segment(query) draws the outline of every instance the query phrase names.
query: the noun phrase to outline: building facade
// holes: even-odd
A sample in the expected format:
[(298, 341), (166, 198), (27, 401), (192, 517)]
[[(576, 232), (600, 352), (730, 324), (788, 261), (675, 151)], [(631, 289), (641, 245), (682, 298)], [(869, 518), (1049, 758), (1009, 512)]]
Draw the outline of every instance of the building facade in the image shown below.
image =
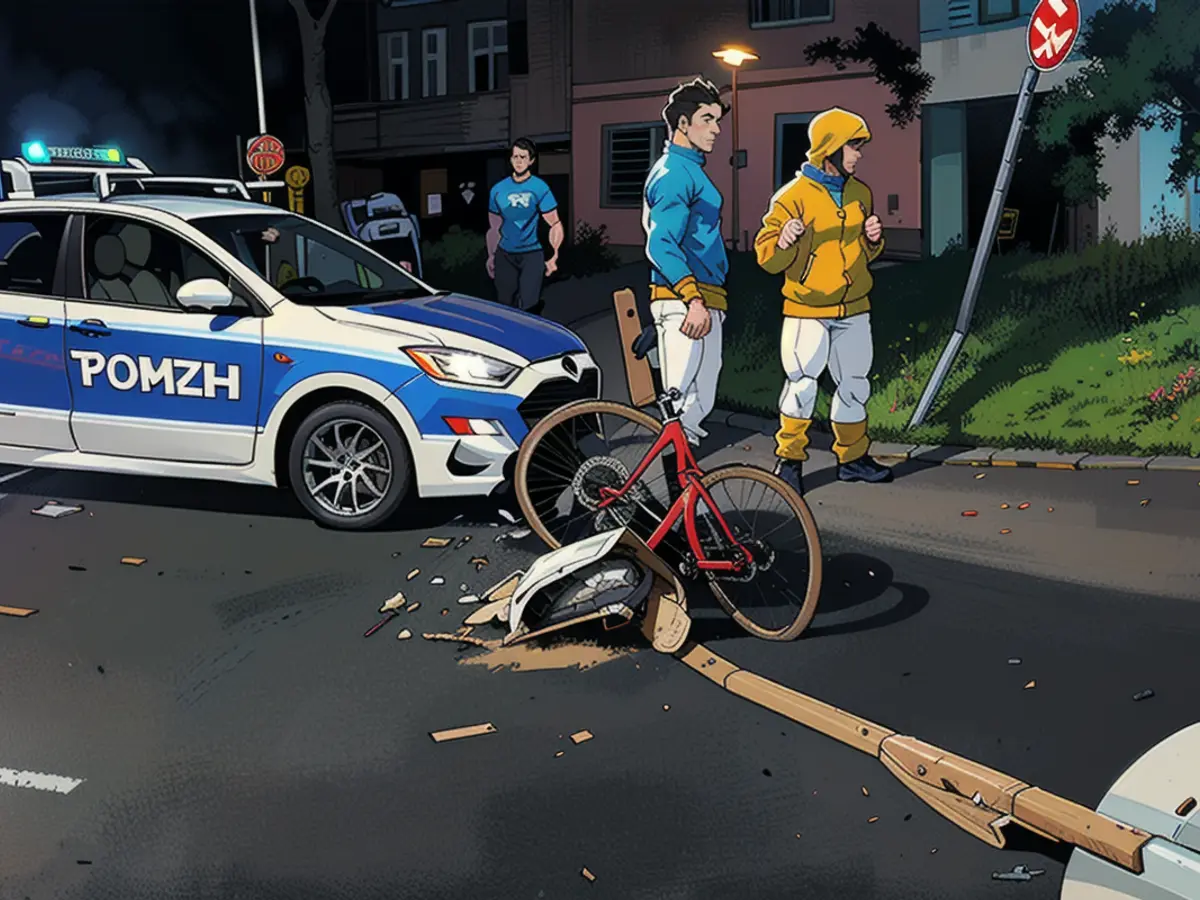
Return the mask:
[[(1016, 94), (1028, 62), (1025, 34), (1037, 0), (920, 0), (922, 67), (936, 79), (922, 111), (924, 252), (935, 255), (954, 245), (974, 246), (978, 241), (1016, 102)], [(1006, 207), (1017, 211), (1015, 234), (1007, 241), (1041, 251), (1079, 249), (1109, 232), (1127, 243), (1151, 232), (1164, 213), (1186, 219), (1193, 215), (1190, 199), (1171, 190), (1166, 183), (1171, 147), (1179, 138), (1157, 129), (1140, 132), (1121, 145), (1106, 145), (1101, 180), (1111, 188), (1107, 199), (1085, 207), (1067, 207), (1052, 182), (1054, 164), (1038, 150), (1031, 127), (1023, 135)], [(1084, 62), (1076, 53), (1060, 69), (1040, 77), (1030, 118), (1032, 126), (1044, 94), (1077, 73)], [(1105, 0), (1080, 0), (1081, 16), (1085, 22), (1105, 4)]]
[(707, 170), (725, 198), (726, 237), (744, 249), (757, 231), (772, 194), (800, 168), (808, 148), (807, 126), (813, 115), (834, 105), (862, 114), (873, 132), (859, 174), (872, 189), (877, 210), (889, 234), (888, 251), (895, 256), (919, 256), (921, 244), (920, 126), (893, 127), (884, 108), (895, 99), (864, 67), (850, 64), (842, 72), (827, 64), (807, 65), (803, 48), (826, 37), (853, 38), (856, 28), (874, 22), (915, 50), (919, 43), (919, 0), (693, 0), (669, 21), (655, 4), (639, 0), (575, 1), (572, 43), (572, 107), (573, 203), (576, 220), (607, 227), (612, 244), (632, 248), (642, 246), (641, 197), (645, 175), (667, 137), (661, 113), (668, 93), (681, 82), (702, 74), (723, 88), (731, 83), (731, 72), (711, 54), (726, 44), (749, 48), (761, 58), (739, 70), (737, 98), (739, 145), (745, 156), (739, 179), (739, 209), (736, 223), (732, 211), (732, 123), (728, 118)]
[(334, 143), (339, 165), (339, 194), (343, 200), (385, 190), (399, 195), (409, 209), (419, 214), (424, 235), (435, 239), (451, 225), (479, 230), (486, 229), (488, 189), (508, 173), (507, 153), (513, 139), (524, 136), (536, 140), (540, 151), (539, 170), (564, 205), (569, 194), (569, 60), (570, 4), (564, 0), (387, 0), (375, 4), (368, 64), (375, 70), (377, 90), (367, 102), (339, 104), (334, 112)]

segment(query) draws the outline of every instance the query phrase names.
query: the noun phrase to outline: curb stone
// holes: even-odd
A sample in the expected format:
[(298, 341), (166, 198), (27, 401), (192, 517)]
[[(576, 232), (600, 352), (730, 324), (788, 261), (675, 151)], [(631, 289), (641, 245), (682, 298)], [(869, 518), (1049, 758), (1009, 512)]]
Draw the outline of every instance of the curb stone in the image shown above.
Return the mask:
[[(872, 442), (869, 453), (874, 458), (891, 463), (912, 461), (925, 463), (979, 467), (1030, 468), (1073, 471), (1102, 469), (1200, 472), (1200, 457), (1169, 456), (1165, 455), (1142, 457), (1081, 453), (1068, 453), (1052, 450), (975, 448), (952, 445), (924, 445), (890, 442)], [(714, 409), (713, 415), (726, 426), (773, 436), (777, 427), (776, 420), (751, 414)], [(818, 429), (814, 422), (815, 435), (825, 436), (824, 429)], [(814, 440), (814, 446), (829, 442)]]

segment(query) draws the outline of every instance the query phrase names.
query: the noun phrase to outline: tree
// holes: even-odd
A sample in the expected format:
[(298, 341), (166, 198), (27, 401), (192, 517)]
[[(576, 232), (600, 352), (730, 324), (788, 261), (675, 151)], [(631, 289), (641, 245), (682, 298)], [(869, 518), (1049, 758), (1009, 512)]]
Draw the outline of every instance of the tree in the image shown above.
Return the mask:
[(846, 70), (848, 63), (867, 64), (874, 75), (876, 82), (887, 87), (897, 101), (884, 107), (894, 126), (904, 128), (918, 118), (921, 105), (933, 86), (934, 78), (920, 67), (920, 53), (893, 36), (873, 22), (856, 29), (854, 37), (848, 40), (835, 37), (825, 38), (806, 47), (804, 54), (808, 63), (831, 62), (838, 71)]
[(314, 211), (318, 220), (333, 227), (342, 227), (337, 201), (337, 173), (333, 145), (333, 110), (327, 80), (325, 40), (328, 23), (340, 0), (325, 0), (325, 7), (319, 16), (314, 16), (310, 9), (308, 0), (289, 0), (297, 16), (301, 38), (305, 100), (307, 142), (314, 197)]
[(1069, 204), (1107, 198), (1110, 189), (1098, 176), (1103, 157), (1100, 140), (1107, 138), (1120, 142), (1129, 139), (1137, 129), (1159, 126), (1169, 130), (1180, 128), (1181, 141), (1174, 147), (1169, 182), (1176, 190), (1186, 190), (1190, 180), (1200, 172), (1200, 30), (1194, 0), (1158, 0), (1155, 9), (1138, 0), (1114, 0), (1094, 15), (1080, 37), (1082, 55), (1088, 60), (1078, 74), (1050, 93), (1037, 118), (1035, 135), (1042, 149), (1063, 152), (1066, 161), (1054, 178)]

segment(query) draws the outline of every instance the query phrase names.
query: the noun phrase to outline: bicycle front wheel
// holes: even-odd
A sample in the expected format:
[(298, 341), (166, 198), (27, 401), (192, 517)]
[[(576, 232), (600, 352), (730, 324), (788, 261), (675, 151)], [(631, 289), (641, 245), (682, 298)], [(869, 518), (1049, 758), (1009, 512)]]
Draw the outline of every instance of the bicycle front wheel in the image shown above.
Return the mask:
[(652, 534), (671, 506), (663, 455), (654, 460), (622, 499), (600, 510), (600, 488), (619, 489), (626, 484), (658, 439), (663, 425), (645, 412), (611, 401), (585, 400), (559, 408), (536, 425), (522, 442), (515, 465), (514, 484), (517, 499), (527, 523), (552, 550), (611, 528), (627, 527), (644, 540)]
[[(814, 517), (803, 498), (778, 476), (759, 468), (743, 465), (732, 465), (709, 472), (701, 481), (712, 499), (712, 508), (726, 523), (737, 541), (750, 552), (753, 561), (742, 574), (706, 572), (710, 587), (722, 608), (747, 632), (764, 640), (793, 641), (808, 627), (816, 611), (822, 581), (822, 558), (819, 536)], [(720, 527), (705, 510), (703, 502), (697, 512), (697, 529), (709, 559), (727, 558), (732, 548)]]

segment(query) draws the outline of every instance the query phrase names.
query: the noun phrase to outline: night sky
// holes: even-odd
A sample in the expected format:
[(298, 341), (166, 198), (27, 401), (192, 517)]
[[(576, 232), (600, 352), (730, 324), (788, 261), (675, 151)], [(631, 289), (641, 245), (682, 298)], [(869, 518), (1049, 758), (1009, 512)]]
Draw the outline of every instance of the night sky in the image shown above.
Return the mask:
[[(236, 138), (249, 138), (258, 130), (248, 0), (9, 0), (0, 19), (0, 111), (3, 139), (0, 156), (18, 155), (20, 141), (38, 138), (61, 144), (115, 143), (163, 174), (236, 175)], [(303, 96), (296, 17), (287, 0), (258, 0), (268, 128), (293, 149), (303, 146)], [(334, 20), (343, 28), (357, 28), (361, 43), (363, 0), (343, 0)], [(331, 62), (333, 75), (344, 68)], [(361, 49), (355, 62), (361, 74)]]

